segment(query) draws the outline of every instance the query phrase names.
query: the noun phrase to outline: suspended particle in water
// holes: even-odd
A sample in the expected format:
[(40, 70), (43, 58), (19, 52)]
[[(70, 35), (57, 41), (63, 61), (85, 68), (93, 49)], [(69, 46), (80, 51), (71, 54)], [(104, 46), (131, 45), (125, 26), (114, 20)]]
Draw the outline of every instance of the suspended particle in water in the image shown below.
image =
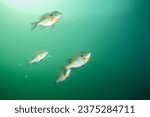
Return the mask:
[(50, 58), (51, 58), (51, 55), (47, 56)]
[(22, 64), (17, 64), (20, 66), (22, 66)]
[(25, 78), (28, 78), (28, 75), (25, 75)]

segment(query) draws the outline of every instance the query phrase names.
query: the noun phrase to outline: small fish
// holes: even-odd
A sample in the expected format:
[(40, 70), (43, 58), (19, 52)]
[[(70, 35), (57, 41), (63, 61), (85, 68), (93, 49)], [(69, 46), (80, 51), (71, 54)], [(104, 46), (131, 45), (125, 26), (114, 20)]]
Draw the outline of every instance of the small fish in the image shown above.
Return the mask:
[(41, 16), (40, 20), (37, 22), (35, 22), (31, 23), (32, 27), (32, 30), (38, 26), (43, 27), (43, 28), (46, 27), (53, 26), (59, 21), (62, 16), (62, 13), (61, 13), (57, 11), (52, 11), (54, 12), (47, 13)]
[(73, 59), (70, 59), (69, 63), (66, 67), (66, 69), (77, 68), (78, 68), (84, 65), (89, 61), (91, 54), (92, 53), (88, 53), (82, 52), (80, 53), (72, 58)]
[(56, 79), (56, 83), (59, 83), (63, 81), (67, 78), (69, 77), (71, 70), (70, 69), (66, 69), (64, 68), (60, 73), (57, 80)]
[(29, 64), (37, 63), (41, 61), (48, 55), (48, 51), (45, 50), (40, 52), (34, 57), (33, 58), (33, 59), (29, 61)]

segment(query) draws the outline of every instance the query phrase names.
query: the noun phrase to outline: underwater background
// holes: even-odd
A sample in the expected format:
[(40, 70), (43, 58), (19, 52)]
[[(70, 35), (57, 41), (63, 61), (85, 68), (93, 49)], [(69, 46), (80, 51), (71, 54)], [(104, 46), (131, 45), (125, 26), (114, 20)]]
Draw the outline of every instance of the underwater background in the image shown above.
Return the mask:
[[(150, 1), (146, 0), (0, 0), (0, 99), (11, 100), (9, 99), (18, 100), (30, 99), (33, 100), (59, 100), (76, 99), (85, 100), (89, 99), (98, 100), (115, 100), (150, 99), (150, 6)], [(83, 67), (75, 71), (71, 71), (70, 77), (60, 84), (54, 84), (60, 72), (62, 66), (67, 65), (67, 59), (80, 52), (90, 52), (91, 56), (90, 61)], [(39, 29), (38, 27), (32, 31), (30, 23), (37, 21), (40, 16), (44, 13), (55, 10), (60, 11), (63, 15), (62, 19), (56, 24), (54, 28)], [(51, 57), (48, 57), (39, 64), (27, 66), (24, 62), (36, 53), (42, 50), (48, 50)]]

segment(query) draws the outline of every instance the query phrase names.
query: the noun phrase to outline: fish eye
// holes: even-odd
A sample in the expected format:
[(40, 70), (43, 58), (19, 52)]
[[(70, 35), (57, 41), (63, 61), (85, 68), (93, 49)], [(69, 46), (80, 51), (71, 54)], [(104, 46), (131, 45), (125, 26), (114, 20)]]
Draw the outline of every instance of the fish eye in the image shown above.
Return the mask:
[(85, 55), (81, 54), (80, 57), (83, 57)]

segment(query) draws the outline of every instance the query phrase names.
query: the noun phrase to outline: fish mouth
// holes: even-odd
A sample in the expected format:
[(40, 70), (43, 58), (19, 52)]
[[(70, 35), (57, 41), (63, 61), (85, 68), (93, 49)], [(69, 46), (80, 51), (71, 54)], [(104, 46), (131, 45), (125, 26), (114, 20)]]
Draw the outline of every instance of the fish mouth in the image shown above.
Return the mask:
[(62, 13), (58, 12), (55, 16), (55, 18), (59, 18), (58, 19), (62, 17), (64, 15)]
[(91, 55), (91, 53), (87, 53), (85, 57), (85, 58), (89, 59)]
[(88, 62), (90, 58), (91, 54), (92, 53), (87, 53), (84, 59), (85, 62)]
[(56, 16), (53, 17), (56, 19), (60, 19), (62, 16), (62, 14), (60, 14)]
[(41, 54), (44, 56), (46, 56), (48, 53), (48, 51), (45, 51)]

